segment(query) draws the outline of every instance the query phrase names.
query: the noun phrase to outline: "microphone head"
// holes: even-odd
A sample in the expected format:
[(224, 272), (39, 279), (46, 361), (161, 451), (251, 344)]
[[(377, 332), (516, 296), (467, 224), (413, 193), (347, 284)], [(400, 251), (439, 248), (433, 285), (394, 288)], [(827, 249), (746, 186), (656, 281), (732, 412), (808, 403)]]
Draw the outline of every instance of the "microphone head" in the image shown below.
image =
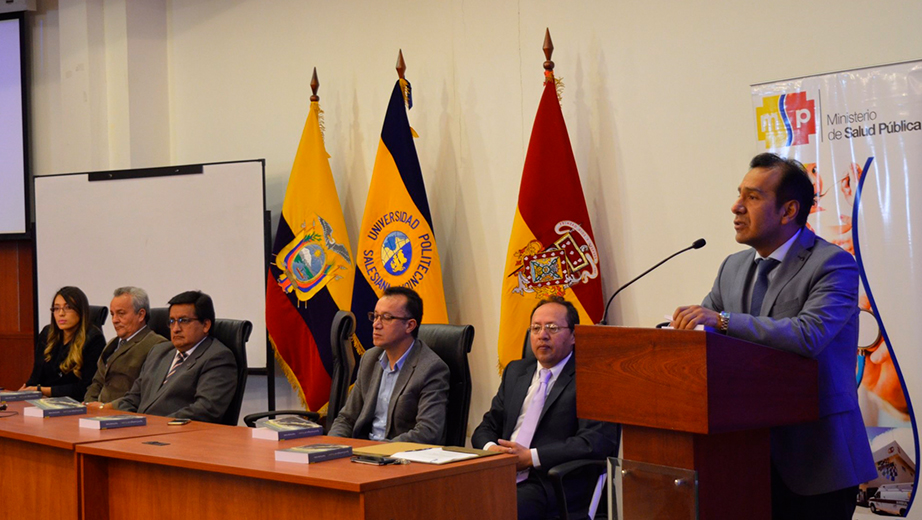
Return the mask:
[(693, 242), (692, 247), (694, 249), (699, 249), (705, 246), (707, 244), (706, 243), (705, 239), (701, 238), (700, 238)]

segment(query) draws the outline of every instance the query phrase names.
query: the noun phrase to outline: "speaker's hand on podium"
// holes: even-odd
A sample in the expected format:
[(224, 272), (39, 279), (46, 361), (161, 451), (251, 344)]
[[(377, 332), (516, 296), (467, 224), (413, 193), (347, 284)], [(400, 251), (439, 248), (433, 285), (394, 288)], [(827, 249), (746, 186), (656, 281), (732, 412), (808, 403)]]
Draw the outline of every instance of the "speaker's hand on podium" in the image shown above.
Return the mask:
[(697, 305), (683, 306), (677, 308), (673, 315), (673, 319), (670, 325), (675, 329), (694, 330), (698, 325), (703, 325), (708, 327), (717, 328), (719, 315), (716, 311)]

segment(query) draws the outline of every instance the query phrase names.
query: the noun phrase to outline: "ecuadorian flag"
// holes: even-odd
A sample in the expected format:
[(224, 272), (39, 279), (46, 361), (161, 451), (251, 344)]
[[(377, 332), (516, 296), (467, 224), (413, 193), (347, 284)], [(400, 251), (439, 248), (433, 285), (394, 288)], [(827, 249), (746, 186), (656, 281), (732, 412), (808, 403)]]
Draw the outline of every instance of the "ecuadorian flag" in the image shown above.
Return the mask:
[(521, 358), (523, 343), (532, 311), (539, 300), (552, 296), (561, 296), (573, 303), (579, 312), (581, 324), (591, 324), (601, 319), (603, 311), (601, 284), (598, 267), (599, 257), (576, 165), (558, 98), (553, 74), (548, 71), (527, 152), (503, 277), (499, 344), (498, 349), (500, 370), (509, 362)]
[(404, 286), (414, 289), (424, 301), (424, 323), (447, 323), (447, 315), (438, 250), (424, 183), (413, 139), (415, 135), (409, 124), (405, 104), (412, 107), (409, 82), (400, 79), (395, 85), (387, 108), (358, 239), (353, 307), (357, 322), (356, 337), (364, 350), (372, 346), (372, 328), (366, 317), (369, 311), (373, 311), (378, 298), (389, 286)]
[(337, 310), (350, 308), (354, 278), (354, 269), (348, 236), (321, 131), (319, 102), (312, 101), (290, 175), (270, 262), (267, 285), (266, 322), (270, 340), (280, 364), (308, 410), (319, 410), (328, 402), (332, 371), (331, 328)]

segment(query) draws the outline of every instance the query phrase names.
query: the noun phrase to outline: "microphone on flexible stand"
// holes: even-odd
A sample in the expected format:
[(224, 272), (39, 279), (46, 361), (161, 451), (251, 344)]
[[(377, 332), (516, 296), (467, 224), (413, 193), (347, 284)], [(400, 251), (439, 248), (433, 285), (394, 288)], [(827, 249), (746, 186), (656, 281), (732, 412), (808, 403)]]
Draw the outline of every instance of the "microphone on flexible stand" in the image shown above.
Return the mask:
[(706, 245), (705, 239), (699, 238), (691, 245), (671, 255), (658, 263), (616, 290), (614, 294), (611, 296), (606, 305), (602, 320), (599, 323), (599, 325), (608, 325), (607, 320), (608, 311), (611, 304), (617, 294), (635, 282), (674, 257), (691, 249), (700, 249)]

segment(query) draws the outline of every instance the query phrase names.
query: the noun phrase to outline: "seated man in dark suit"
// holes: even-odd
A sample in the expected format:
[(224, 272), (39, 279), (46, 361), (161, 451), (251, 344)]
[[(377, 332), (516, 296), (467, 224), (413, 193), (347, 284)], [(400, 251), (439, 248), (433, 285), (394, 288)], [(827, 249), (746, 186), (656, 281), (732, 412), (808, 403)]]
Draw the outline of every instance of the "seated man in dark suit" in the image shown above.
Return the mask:
[[(517, 495), (519, 520), (545, 518), (556, 513), (557, 505), (553, 490), (547, 478), (547, 471), (558, 464), (577, 459), (602, 459), (615, 455), (619, 432), (616, 425), (576, 418), (575, 347), (574, 326), (579, 323), (578, 311), (572, 304), (557, 296), (538, 302), (532, 314), (530, 329), (531, 347), (538, 361), (519, 360), (509, 363), (503, 374), (500, 387), (481, 423), (472, 434), (472, 445), (477, 448), (512, 454), (518, 456)], [(590, 497), (595, 479), (577, 479), (566, 488), (568, 504), (587, 503)]]
[(167, 339), (151, 330), (147, 325), (150, 311), (149, 295), (142, 289), (135, 287), (122, 287), (115, 290), (110, 305), (111, 321), (117, 336), (106, 345), (99, 359), (96, 373), (91, 384), (88, 388), (84, 400), (95, 404), (109, 402), (123, 396), (131, 387), (137, 378), (151, 348)]
[(121, 398), (103, 406), (128, 411), (210, 422), (218, 422), (226, 411), (236, 390), (237, 370), (234, 355), (222, 342), (209, 336), (215, 319), (214, 306), (209, 295), (197, 291), (186, 291), (169, 300), (171, 342), (160, 343), (152, 349), (130, 391)]
[(439, 444), (444, 441), (444, 428), (449, 385), (449, 368), (417, 335), (423, 311), (423, 302), (415, 291), (402, 287), (391, 287), (385, 290), (369, 317), (373, 324), (373, 339), (375, 346), (364, 353), (361, 359), (356, 383), (346, 402), (329, 431), (331, 436)]

